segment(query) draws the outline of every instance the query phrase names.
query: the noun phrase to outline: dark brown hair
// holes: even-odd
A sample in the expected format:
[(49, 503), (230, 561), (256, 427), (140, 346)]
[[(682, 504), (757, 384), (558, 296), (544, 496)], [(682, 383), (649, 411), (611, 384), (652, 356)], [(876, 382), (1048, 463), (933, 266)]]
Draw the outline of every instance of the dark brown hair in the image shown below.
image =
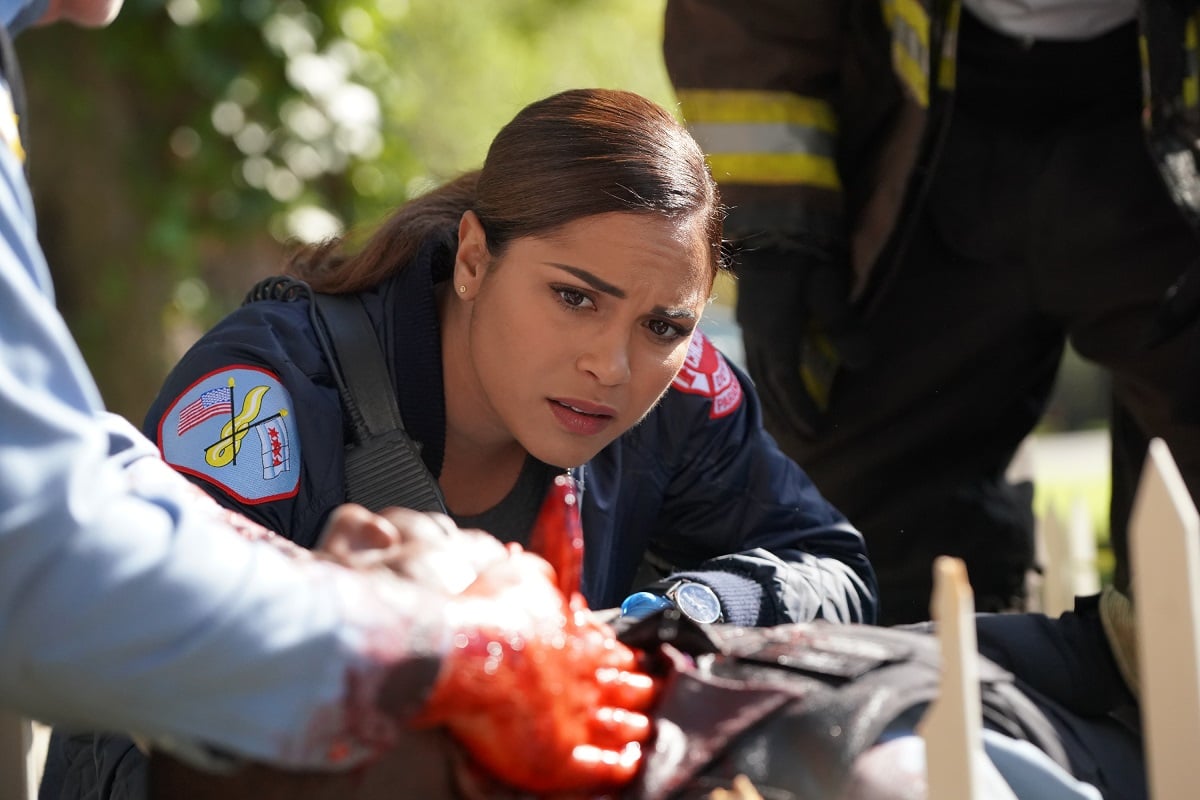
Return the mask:
[(498, 257), (512, 240), (547, 233), (580, 218), (610, 212), (652, 213), (673, 220), (701, 217), (708, 240), (712, 271), (727, 268), (722, 246), (724, 209), (700, 148), (683, 127), (662, 107), (636, 94), (621, 90), (590, 89), (566, 91), (528, 105), (495, 136), (482, 167), (405, 204), (393, 213), (356, 253), (346, 254), (344, 239), (334, 239), (298, 251), (287, 268), (318, 291), (340, 293), (359, 291), (374, 286), (412, 260), (425, 240), (439, 236), (452, 253), (456, 247), (459, 220), (466, 210), (474, 210), (483, 224), (491, 256)]

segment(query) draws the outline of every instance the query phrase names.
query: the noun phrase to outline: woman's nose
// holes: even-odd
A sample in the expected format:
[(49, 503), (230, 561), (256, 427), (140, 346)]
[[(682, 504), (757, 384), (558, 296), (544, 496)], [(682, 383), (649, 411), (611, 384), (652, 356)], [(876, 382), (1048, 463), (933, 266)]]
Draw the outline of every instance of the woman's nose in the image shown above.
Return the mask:
[(619, 385), (630, 380), (629, 339), (628, 334), (611, 332), (593, 338), (587, 342), (577, 361), (577, 367), (593, 375), (597, 381), (603, 385)]

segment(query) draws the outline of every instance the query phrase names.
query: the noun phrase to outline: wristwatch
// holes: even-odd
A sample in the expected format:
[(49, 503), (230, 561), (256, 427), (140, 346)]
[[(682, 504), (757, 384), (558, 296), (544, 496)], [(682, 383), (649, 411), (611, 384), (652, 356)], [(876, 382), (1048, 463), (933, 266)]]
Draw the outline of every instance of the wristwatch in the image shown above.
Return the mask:
[(698, 623), (713, 623), (721, 621), (722, 617), (720, 602), (715, 592), (708, 585), (681, 579), (669, 587), (664, 594), (684, 616)]

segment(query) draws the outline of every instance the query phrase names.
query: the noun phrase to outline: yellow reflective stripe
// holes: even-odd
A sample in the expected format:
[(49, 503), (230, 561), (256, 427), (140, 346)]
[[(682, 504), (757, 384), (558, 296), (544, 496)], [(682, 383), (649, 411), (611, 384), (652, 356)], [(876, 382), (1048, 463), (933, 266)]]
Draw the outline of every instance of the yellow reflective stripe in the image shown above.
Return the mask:
[(840, 364), (840, 355), (830, 339), (822, 331), (819, 326), (809, 325), (804, 343), (804, 350), (800, 371), (801, 379), (811, 399), (821, 411), (827, 410), (833, 379)]
[(817, 379), (812, 371), (809, 367), (802, 365), (800, 369), (801, 379), (810, 398), (820, 411), (826, 411), (828, 407), (829, 401), (830, 387)]
[(918, 0), (883, 0), (883, 14), (892, 34), (892, 57), (894, 70), (915, 101), (922, 107), (928, 107), (930, 63), (929, 47), (930, 35), (930, 18)]
[(923, 108), (928, 107), (929, 100), (926, 73), (927, 75), (926, 65), (915, 61), (910, 53), (898, 42), (894, 42), (892, 51), (893, 59), (893, 66), (901, 80), (908, 88), (914, 100)]
[(1200, 47), (1200, 38), (1197, 34), (1197, 19), (1194, 15), (1187, 20), (1185, 27), (1185, 74), (1182, 84), (1182, 97), (1184, 106), (1188, 108), (1196, 108), (1200, 103), (1200, 62), (1197, 52)]
[(918, 0), (883, 0), (884, 18), (889, 28), (895, 29), (897, 18), (917, 35), (920, 48), (927, 52), (929, 48), (929, 38), (930, 22), (928, 14)]
[(685, 122), (691, 124), (714, 123), (783, 123), (814, 128), (830, 133), (837, 132), (837, 118), (830, 104), (824, 101), (787, 92), (730, 90), (702, 90), (688, 89), (678, 91), (677, 96)]
[[(824, 101), (787, 92), (732, 90), (702, 90), (688, 89), (677, 92), (683, 117), (703, 144), (708, 143), (707, 159), (717, 181), (756, 185), (802, 185), (840, 191), (841, 185), (832, 155), (832, 138), (837, 129), (837, 118), (831, 105)], [(713, 146), (731, 146), (729, 151), (713, 152)], [(785, 144), (794, 147), (790, 152), (780, 152)]]
[(714, 177), (719, 183), (731, 183), (761, 185), (801, 185), (837, 191), (842, 190), (835, 163), (832, 158), (805, 154), (709, 154), (707, 158)]
[(956, 80), (957, 38), (960, 23), (961, 7), (959, 0), (952, 0), (947, 13), (944, 36), (938, 71), (938, 87), (944, 91), (951, 91), (955, 88)]

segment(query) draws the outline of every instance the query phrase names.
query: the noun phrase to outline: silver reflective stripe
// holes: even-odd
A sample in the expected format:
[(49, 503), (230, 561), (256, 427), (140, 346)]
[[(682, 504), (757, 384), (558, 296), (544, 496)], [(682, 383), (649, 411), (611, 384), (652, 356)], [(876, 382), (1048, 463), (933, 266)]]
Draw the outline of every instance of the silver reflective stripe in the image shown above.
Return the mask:
[(792, 153), (799, 152), (832, 158), (835, 153), (834, 136), (829, 132), (806, 126), (783, 123), (700, 123), (689, 126), (689, 130), (705, 151), (710, 154), (727, 153)]
[(705, 151), (714, 176), (720, 182), (749, 184), (810, 186), (837, 191), (841, 188), (834, 158), (837, 119), (830, 104), (822, 100), (788, 92), (740, 90), (681, 90), (678, 94), (682, 112), (690, 130)]

